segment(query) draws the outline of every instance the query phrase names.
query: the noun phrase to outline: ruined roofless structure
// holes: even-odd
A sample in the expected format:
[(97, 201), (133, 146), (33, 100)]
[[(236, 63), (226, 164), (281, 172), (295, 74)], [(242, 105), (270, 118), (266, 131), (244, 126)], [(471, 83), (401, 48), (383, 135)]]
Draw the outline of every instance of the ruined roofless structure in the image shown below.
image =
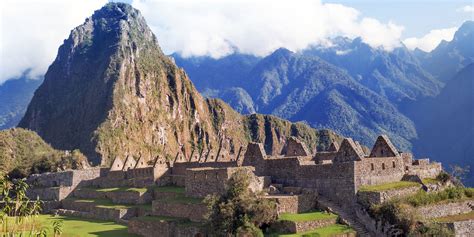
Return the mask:
[(171, 185), (185, 187), (187, 196), (200, 197), (225, 190), (225, 182), (236, 169), (242, 167), (252, 170), (253, 174), (262, 180), (262, 188), (267, 188), (272, 184), (279, 184), (285, 187), (294, 187), (302, 189), (310, 189), (321, 195), (341, 203), (353, 202), (360, 187), (367, 185), (374, 185), (395, 182), (409, 179), (421, 180), (425, 178), (435, 178), (442, 170), (441, 164), (424, 159), (414, 160), (411, 154), (398, 151), (387, 136), (382, 135), (377, 138), (373, 147), (369, 150), (350, 138), (346, 138), (340, 143), (334, 143), (325, 151), (310, 151), (303, 142), (294, 137), (289, 137), (281, 153), (276, 155), (267, 155), (262, 143), (249, 143), (246, 147), (242, 147), (233, 154), (222, 148), (215, 150), (204, 149), (193, 151), (189, 158), (182, 153), (175, 154), (171, 159), (158, 156), (153, 162), (129, 155), (123, 158), (117, 157), (110, 168), (95, 168), (37, 175), (32, 175), (31, 179), (32, 183), (39, 183), (46, 187), (60, 187), (50, 190), (49, 196), (59, 200), (69, 195), (74, 188), (86, 185), (105, 188), (110, 187), (139, 187)]
[[(199, 152), (194, 150), (190, 157), (185, 157), (183, 153), (178, 153), (170, 161), (158, 156), (152, 167), (147, 163), (141, 164), (141, 159), (137, 162), (131, 161), (132, 156), (127, 157), (125, 163), (117, 157), (104, 180), (115, 181), (125, 179), (142, 179), (152, 183), (162, 184), (164, 182), (184, 186), (192, 180), (186, 181), (186, 173), (192, 171), (194, 178), (203, 180), (193, 180), (192, 184), (200, 183), (201, 189), (200, 193), (212, 193), (213, 186), (225, 183), (211, 184), (210, 180), (202, 178), (207, 176), (197, 175), (201, 172), (212, 173), (213, 169), (218, 170), (243, 166), (250, 166), (256, 176), (267, 177), (272, 181), (283, 185), (315, 189), (320, 194), (342, 201), (353, 200), (358, 188), (364, 185), (374, 185), (392, 182), (400, 181), (409, 176), (417, 176), (421, 179), (429, 177), (435, 177), (441, 170), (441, 164), (436, 162), (430, 163), (428, 159), (413, 160), (412, 154), (398, 151), (386, 135), (382, 135), (377, 138), (373, 147), (369, 150), (350, 138), (346, 138), (339, 144), (335, 142), (325, 151), (318, 151), (310, 152), (304, 143), (294, 137), (289, 137), (281, 153), (277, 155), (267, 155), (262, 143), (249, 143), (247, 147), (239, 149), (238, 154), (231, 154), (224, 149), (220, 148), (216, 151), (204, 149)], [(135, 168), (130, 168), (133, 163)]]

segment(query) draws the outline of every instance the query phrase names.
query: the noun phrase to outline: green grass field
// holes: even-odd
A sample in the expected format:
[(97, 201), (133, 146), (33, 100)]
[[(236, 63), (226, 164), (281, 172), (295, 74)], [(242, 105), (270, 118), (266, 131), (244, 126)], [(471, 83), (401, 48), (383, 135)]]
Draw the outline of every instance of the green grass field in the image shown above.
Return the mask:
[(279, 220), (294, 221), (294, 222), (309, 221), (317, 220), (334, 219), (338, 216), (332, 213), (327, 213), (319, 211), (314, 211), (316, 212), (301, 213), (297, 214), (287, 213), (283, 213), (280, 215)]
[(116, 187), (114, 188), (83, 188), (81, 189), (86, 189), (93, 190), (99, 192), (135, 192), (144, 193), (148, 191), (148, 189), (146, 188), (141, 188), (123, 187)]
[(395, 182), (377, 185), (369, 185), (360, 187), (359, 190), (361, 192), (377, 192), (390, 190), (406, 188), (411, 187), (421, 186), (421, 184), (415, 182), (403, 181), (397, 181), (399, 182)]
[(353, 232), (355, 233), (355, 231), (351, 228), (350, 227), (345, 225), (335, 224), (336, 225), (331, 225), (326, 227), (320, 228), (313, 230), (301, 233), (295, 234), (271, 234), (268, 236), (275, 237), (310, 237), (308, 236), (315, 237), (330, 237), (334, 235)]
[(31, 221), (31, 223), (25, 223), (25, 225), (31, 226), (33, 222), (37, 228), (45, 227), (48, 232), (47, 236), (53, 236), (52, 229), (53, 229), (52, 225), (53, 221), (58, 220), (63, 221), (62, 237), (116, 237), (133, 237), (138, 235), (129, 234), (127, 226), (108, 221), (104, 221), (87, 219), (81, 218), (46, 215), (39, 215), (38, 217)]
[(463, 221), (470, 220), (474, 220), (474, 211), (471, 212), (457, 215), (455, 215), (442, 217), (434, 219), (435, 222), (447, 223), (452, 222)]
[(147, 210), (151, 210), (151, 204), (132, 205), (122, 204), (116, 204), (111, 201), (112, 200), (104, 199), (84, 199), (68, 198), (68, 200), (72, 200), (75, 202), (80, 202), (93, 203), (97, 206), (95, 207), (105, 208), (120, 209), (124, 209), (136, 207), (141, 208)]

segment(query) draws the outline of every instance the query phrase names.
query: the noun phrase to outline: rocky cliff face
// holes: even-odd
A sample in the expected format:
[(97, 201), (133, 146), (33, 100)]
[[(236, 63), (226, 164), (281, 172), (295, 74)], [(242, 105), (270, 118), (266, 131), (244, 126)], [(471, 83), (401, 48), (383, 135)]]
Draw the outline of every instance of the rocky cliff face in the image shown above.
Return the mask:
[(255, 115), (247, 117), (241, 115), (219, 100), (209, 100), (202, 97), (197, 91), (183, 70), (177, 67), (159, 48), (157, 40), (138, 11), (126, 4), (118, 3), (109, 3), (86, 20), (84, 24), (74, 29), (69, 37), (59, 49), (58, 55), (46, 74), (44, 82), (36, 92), (19, 126), (33, 130), (56, 148), (71, 150), (78, 148), (94, 162), (106, 164), (118, 156), (132, 155), (137, 157), (142, 156), (151, 159), (161, 154), (171, 158), (181, 151), (188, 155), (195, 149), (218, 149), (222, 146), (231, 152), (236, 152), (250, 140), (265, 142), (266, 152), (277, 152), (282, 149), (282, 144), (286, 137), (291, 135), (299, 137), (313, 149), (317, 146), (322, 149), (341, 137), (329, 131), (317, 131), (301, 124), (294, 124), (271, 116)]

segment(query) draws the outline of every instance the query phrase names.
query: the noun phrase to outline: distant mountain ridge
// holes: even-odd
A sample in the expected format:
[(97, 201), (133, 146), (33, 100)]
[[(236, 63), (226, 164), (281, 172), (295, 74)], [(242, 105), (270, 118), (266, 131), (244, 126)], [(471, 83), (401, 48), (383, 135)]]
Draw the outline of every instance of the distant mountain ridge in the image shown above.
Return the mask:
[(23, 116), (30, 101), (35, 91), (41, 83), (43, 79), (29, 79), (24, 76), (14, 79), (9, 80), (0, 85), (0, 130), (15, 127), (19, 122)]
[[(203, 89), (214, 93), (209, 96), (215, 96), (223, 99), (239, 111), (244, 103), (248, 109), (240, 110), (242, 112), (247, 112), (253, 109), (257, 112), (267, 114), (273, 114), (294, 121), (303, 121), (315, 128), (328, 128), (361, 141), (367, 145), (381, 133), (389, 134), (399, 147), (406, 150), (410, 149), (409, 139), (417, 137), (413, 123), (385, 98), (368, 89), (341, 69), (330, 64), (315, 56), (292, 52), (284, 48), (280, 48), (270, 55), (262, 59), (245, 75), (239, 79), (231, 82), (235, 87), (230, 90), (239, 92), (228, 99), (229, 89), (215, 87)], [(203, 78), (198, 74), (193, 74), (191, 69), (190, 74), (191, 79), (204, 84), (212, 85), (212, 79)], [(220, 80), (226, 80), (228, 73), (225, 67), (221, 68)], [(188, 62), (182, 66), (199, 68)], [(178, 63), (186, 60), (176, 55)]]
[(156, 39), (139, 11), (124, 3), (108, 3), (70, 33), (69, 37), (60, 48), (57, 57), (46, 73), (43, 84), (38, 88), (19, 126), (33, 130), (54, 147), (65, 150), (78, 149), (95, 163), (110, 164), (114, 158), (130, 156), (152, 159), (159, 155), (172, 159), (181, 153), (189, 157), (193, 153), (200, 153), (204, 151), (237, 153), (239, 149), (250, 141), (263, 142), (268, 153), (280, 153), (287, 136), (295, 136), (306, 142), (311, 149), (325, 150), (334, 141), (340, 141), (342, 137), (329, 130), (315, 130), (303, 124), (293, 124), (288, 121), (266, 115), (242, 116), (220, 100), (216, 99), (206, 99), (200, 95), (183, 70), (177, 67), (173, 61), (161, 51)]
[(447, 164), (456, 164), (466, 167), (468, 164), (471, 168), (471, 174), (468, 180), (469, 184), (474, 184), (474, 161), (472, 158), (474, 154), (474, 63), (471, 63), (450, 80), (447, 83), (443, 91), (436, 97), (411, 105), (411, 116), (417, 125), (419, 133), (419, 138), (414, 141), (414, 151), (416, 155), (425, 155), (429, 154), (431, 158)]
[(462, 25), (456, 32), (452, 41), (449, 42), (444, 40), (433, 50), (428, 53), (418, 51), (415, 55), (416, 55), (425, 69), (441, 81), (446, 82), (453, 78), (457, 73), (468, 65), (474, 62), (474, 21), (465, 21)]

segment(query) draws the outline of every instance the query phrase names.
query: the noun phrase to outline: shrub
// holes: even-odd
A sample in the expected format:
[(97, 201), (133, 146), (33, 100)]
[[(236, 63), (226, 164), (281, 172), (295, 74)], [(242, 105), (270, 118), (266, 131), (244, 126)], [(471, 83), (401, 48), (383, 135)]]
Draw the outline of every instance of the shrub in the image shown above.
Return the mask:
[(427, 224), (419, 224), (416, 228), (411, 231), (410, 231), (408, 236), (425, 237), (441, 236), (444, 237), (453, 237), (455, 236), (454, 232), (450, 229), (445, 227), (442, 225), (438, 223), (431, 223)]
[(245, 236), (244, 233), (254, 233), (250, 236), (258, 236), (261, 231), (257, 231), (258, 227), (275, 221), (277, 217), (276, 208), (276, 203), (267, 199), (260, 198), (257, 194), (252, 192), (249, 188), (250, 182), (250, 178), (254, 175), (249, 171), (242, 169), (234, 173), (228, 181), (226, 192), (220, 196), (207, 196), (204, 202), (208, 204), (209, 212), (207, 218), (210, 231), (215, 236), (230, 236), (241, 235)]
[(437, 175), (436, 179), (442, 182), (443, 184), (447, 182), (451, 179), (451, 176), (447, 173), (443, 171), (441, 172)]

